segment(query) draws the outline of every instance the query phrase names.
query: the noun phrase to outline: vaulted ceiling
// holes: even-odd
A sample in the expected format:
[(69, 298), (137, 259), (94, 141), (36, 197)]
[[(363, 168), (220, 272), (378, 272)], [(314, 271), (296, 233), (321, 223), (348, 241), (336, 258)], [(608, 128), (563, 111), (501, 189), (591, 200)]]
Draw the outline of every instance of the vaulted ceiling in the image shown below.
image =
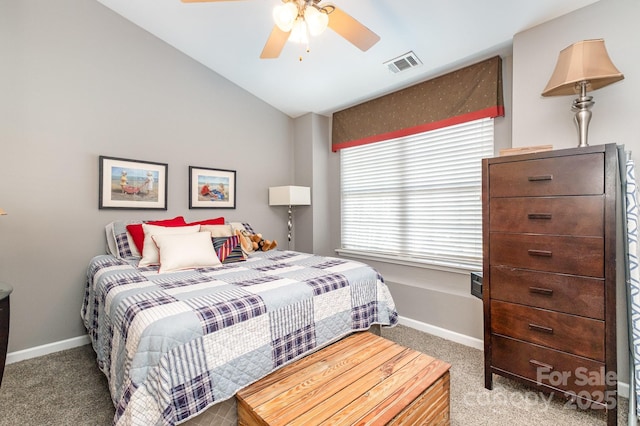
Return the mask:
[[(490, 56), (509, 52), (513, 36), (519, 32), (597, 1), (591, 0), (342, 0), (320, 2), (320, 6), (333, 4), (362, 23), (382, 38), (373, 47), (363, 52), (330, 29), (311, 39), (307, 53), (306, 46), (288, 41), (277, 59), (260, 59), (261, 52), (274, 26), (272, 11), (282, 0), (238, 0), (186, 3), (176, 0), (97, 0), (102, 4), (293, 118), (309, 112), (327, 115), (366, 100), (419, 82), (461, 65)], [(395, 74), (383, 63), (412, 51), (422, 64)]]

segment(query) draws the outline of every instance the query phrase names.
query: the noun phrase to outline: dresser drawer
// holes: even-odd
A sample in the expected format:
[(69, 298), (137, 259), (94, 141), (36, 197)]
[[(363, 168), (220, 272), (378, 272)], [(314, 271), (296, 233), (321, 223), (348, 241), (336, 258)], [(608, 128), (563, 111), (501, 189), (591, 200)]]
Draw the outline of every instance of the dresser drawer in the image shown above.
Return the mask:
[(507, 267), (492, 266), (490, 270), (490, 287), (491, 298), (551, 310), (597, 319), (604, 320), (604, 280), (602, 279), (526, 270)]
[(554, 234), (589, 236), (598, 236), (603, 234), (604, 222), (604, 195), (594, 196), (552, 197), (544, 197), (534, 198), (530, 197), (496, 198), (490, 200), (490, 231), (495, 232)]
[(548, 310), (499, 301), (491, 301), (491, 332), (542, 345), (555, 349), (568, 352), (599, 361), (604, 361), (604, 321), (575, 316)]
[(604, 238), (591, 237), (557, 236), (518, 234), (490, 233), (490, 264), (498, 266), (509, 266), (519, 268), (551, 272), (581, 275), (593, 277), (604, 277)]
[(604, 155), (600, 153), (593, 153), (589, 154), (557, 157), (492, 164), (489, 168), (489, 176), (490, 182), (489, 197), (549, 196), (560, 195), (595, 195), (604, 193)]
[(595, 400), (601, 400), (602, 394), (606, 389), (607, 378), (604, 365), (605, 364), (536, 345), (500, 336), (491, 336), (493, 367), (497, 368), (540, 383), (577, 394), (586, 393), (592, 395)]

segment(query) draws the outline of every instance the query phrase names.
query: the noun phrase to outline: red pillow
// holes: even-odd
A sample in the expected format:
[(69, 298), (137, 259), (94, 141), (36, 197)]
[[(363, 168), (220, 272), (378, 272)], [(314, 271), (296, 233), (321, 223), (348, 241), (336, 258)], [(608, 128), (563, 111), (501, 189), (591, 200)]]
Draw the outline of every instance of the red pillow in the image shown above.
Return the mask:
[[(126, 226), (126, 227), (132, 238), (135, 245), (140, 253), (142, 254), (143, 250), (144, 240), (144, 232), (141, 224), (130, 224)], [(160, 226), (170, 227), (187, 226), (183, 216), (179, 216), (172, 219), (144, 222), (148, 224)]]
[(219, 218), (208, 219), (200, 221), (188, 223), (187, 225), (198, 225), (196, 224), (203, 225), (224, 225), (225, 221), (224, 217), (217, 217)]

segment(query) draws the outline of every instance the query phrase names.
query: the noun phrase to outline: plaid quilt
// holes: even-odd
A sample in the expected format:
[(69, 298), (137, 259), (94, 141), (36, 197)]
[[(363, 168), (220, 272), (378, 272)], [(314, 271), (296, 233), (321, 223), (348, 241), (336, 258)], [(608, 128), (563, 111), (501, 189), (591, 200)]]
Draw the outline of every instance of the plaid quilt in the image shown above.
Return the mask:
[(388, 289), (377, 272), (363, 263), (290, 251), (274, 250), (254, 253), (248, 260), (219, 267), (160, 274), (157, 267), (136, 268), (138, 258), (119, 259), (110, 255), (95, 256), (89, 264), (81, 315), (96, 354), (99, 367), (107, 377), (116, 412), (113, 423), (117, 425), (172, 425), (184, 422), (212, 405), (232, 397), (236, 392), (288, 363), (355, 331), (368, 329), (372, 324), (393, 325), (397, 324), (397, 313)]

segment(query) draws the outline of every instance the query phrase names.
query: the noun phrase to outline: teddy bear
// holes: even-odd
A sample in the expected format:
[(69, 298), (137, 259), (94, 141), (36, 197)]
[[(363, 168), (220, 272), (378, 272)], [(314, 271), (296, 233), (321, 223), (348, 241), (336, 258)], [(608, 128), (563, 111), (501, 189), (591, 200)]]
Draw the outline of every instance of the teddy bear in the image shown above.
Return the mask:
[(273, 249), (277, 247), (277, 241), (264, 240), (261, 234), (253, 234), (245, 230), (236, 230), (236, 234), (239, 238), (243, 251), (247, 254), (258, 250), (265, 251)]
[(259, 250), (266, 251), (277, 248), (277, 241), (275, 240), (272, 241), (263, 239), (261, 234), (252, 234), (250, 237), (254, 251)]

